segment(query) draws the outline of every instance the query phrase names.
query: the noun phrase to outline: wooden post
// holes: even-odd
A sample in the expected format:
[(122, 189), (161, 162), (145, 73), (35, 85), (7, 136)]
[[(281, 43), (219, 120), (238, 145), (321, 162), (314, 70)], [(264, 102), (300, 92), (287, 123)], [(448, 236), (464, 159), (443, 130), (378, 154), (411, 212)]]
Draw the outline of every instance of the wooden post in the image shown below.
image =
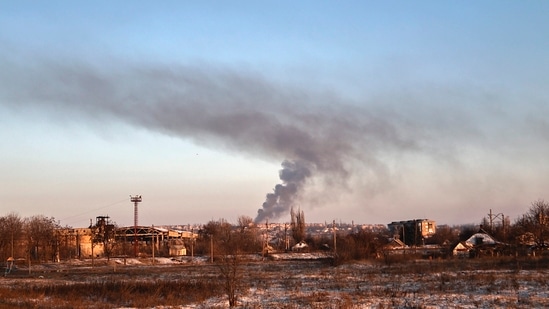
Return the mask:
[(152, 263), (154, 266), (155, 262), (155, 233), (156, 235), (154, 228), (154, 223), (152, 226)]
[(211, 256), (210, 260), (212, 264), (214, 260), (213, 251), (213, 235), (210, 235), (210, 250)]
[(333, 242), (334, 250), (334, 254), (337, 254), (337, 245), (336, 241), (337, 235), (336, 231), (335, 220), (333, 220)]
[(194, 258), (194, 228), (191, 228), (191, 262), (193, 262)]

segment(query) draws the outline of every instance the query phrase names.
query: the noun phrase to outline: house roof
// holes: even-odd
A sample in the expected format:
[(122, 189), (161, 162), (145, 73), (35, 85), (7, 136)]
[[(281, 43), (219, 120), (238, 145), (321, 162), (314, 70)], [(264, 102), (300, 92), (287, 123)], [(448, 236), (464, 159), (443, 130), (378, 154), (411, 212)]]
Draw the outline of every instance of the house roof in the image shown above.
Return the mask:
[(389, 242), (386, 246), (387, 247), (393, 248), (398, 247), (405, 247), (406, 245), (400, 239), (396, 238), (391, 238)]
[(455, 246), (453, 250), (456, 251), (464, 250), (468, 250), (472, 248), (472, 246), (465, 241), (461, 241)]
[(478, 232), (473, 235), (466, 240), (465, 243), (470, 246), (475, 246), (483, 244), (485, 245), (488, 244), (494, 244), (498, 243), (494, 238), (486, 233), (480, 232)]
[(305, 243), (307, 242), (301, 241), (300, 242), (293, 246), (292, 249), (300, 249), (308, 247), (309, 246)]

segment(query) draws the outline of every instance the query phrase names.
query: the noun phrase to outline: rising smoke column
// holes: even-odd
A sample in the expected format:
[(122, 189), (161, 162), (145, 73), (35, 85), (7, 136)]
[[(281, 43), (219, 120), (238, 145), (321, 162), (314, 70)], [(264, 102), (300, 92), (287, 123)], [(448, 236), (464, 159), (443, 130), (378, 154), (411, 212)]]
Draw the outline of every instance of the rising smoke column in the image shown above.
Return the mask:
[(259, 223), (265, 220), (279, 217), (288, 211), (293, 205), (295, 199), (305, 183), (307, 178), (311, 176), (311, 172), (304, 162), (286, 160), (282, 162), (282, 168), (279, 172), (279, 176), (282, 183), (276, 185), (272, 193), (268, 193), (261, 209), (259, 209), (255, 222)]
[(24, 62), (0, 53), (0, 78), (0, 104), (9, 109), (18, 110), (40, 110), (45, 117), (97, 123), (123, 122), (138, 127), (192, 141), (201, 146), (225, 149), (271, 160), (283, 160), (279, 183), (267, 197), (255, 221), (278, 217), (289, 212), (292, 205), (306, 191), (309, 178), (317, 185), (332, 188), (344, 187), (357, 169), (356, 163), (362, 164), (376, 176), (383, 173), (383, 164), (377, 155), (380, 150), (415, 148), (415, 141), (406, 136), (414, 131), (407, 125), (404, 131), (399, 128), (400, 118), (388, 116), (377, 110), (349, 104), (337, 96), (274, 82), (252, 72), (204, 67), (133, 63), (126, 62), (91, 65), (79, 61), (68, 62), (55, 59), (36, 57), (33, 62)]

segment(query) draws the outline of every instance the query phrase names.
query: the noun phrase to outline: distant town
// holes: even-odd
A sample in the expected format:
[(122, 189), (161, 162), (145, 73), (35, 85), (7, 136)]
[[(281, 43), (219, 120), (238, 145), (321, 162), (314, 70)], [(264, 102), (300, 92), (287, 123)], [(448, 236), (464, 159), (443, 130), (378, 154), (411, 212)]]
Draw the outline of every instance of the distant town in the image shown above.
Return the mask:
[(23, 219), (13, 212), (0, 218), (0, 258), (13, 263), (48, 262), (59, 262), (63, 260), (123, 257), (169, 257), (178, 259), (192, 259), (199, 256), (214, 259), (217, 255), (230, 254), (256, 254), (266, 256), (276, 253), (318, 252), (341, 259), (378, 259), (393, 255), (413, 255), (419, 258), (477, 258), (486, 256), (542, 255), (549, 246), (549, 204), (541, 199), (533, 203), (523, 216), (511, 223), (509, 218), (490, 209), (487, 217), (479, 218), (478, 225), (447, 226), (426, 218), (395, 221), (384, 224), (361, 224), (337, 222), (305, 223), (303, 210), (291, 211), (291, 223), (255, 223), (251, 217), (239, 216), (237, 224), (231, 224), (222, 219), (201, 225), (141, 226), (137, 224), (123, 227), (117, 226), (109, 216), (98, 216), (86, 227), (60, 227), (54, 219), (39, 215)]

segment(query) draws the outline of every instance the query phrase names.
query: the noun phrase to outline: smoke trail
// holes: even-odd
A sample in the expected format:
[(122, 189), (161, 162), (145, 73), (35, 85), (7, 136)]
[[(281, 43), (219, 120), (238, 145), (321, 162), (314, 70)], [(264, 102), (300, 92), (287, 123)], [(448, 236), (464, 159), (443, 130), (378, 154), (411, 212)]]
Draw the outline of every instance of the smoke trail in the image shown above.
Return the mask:
[[(205, 146), (220, 147), (277, 160), (284, 160), (280, 174), (281, 183), (268, 195), (256, 219), (276, 218), (288, 211), (310, 177), (321, 179), (327, 183), (345, 185), (355, 162), (376, 162), (377, 151), (389, 148), (414, 148), (414, 141), (403, 135), (395, 125), (386, 121), (386, 117), (374, 109), (368, 110), (347, 104), (338, 97), (269, 82), (261, 76), (248, 72), (179, 66), (117, 64), (113, 65), (92, 66), (81, 63), (59, 62), (48, 59), (38, 59), (32, 64), (3, 61), (0, 65), (0, 101), (14, 109), (36, 109), (45, 111), (49, 117), (63, 117), (68, 114), (77, 119), (88, 118), (96, 122), (117, 120), (167, 134), (190, 139)], [(399, 119), (392, 116), (394, 123)]]
[[(451, 160), (454, 144), (461, 140), (477, 141), (482, 135), (471, 122), (465, 109), (447, 111), (447, 106), (437, 108), (436, 104), (410, 105), (400, 102), (401, 98), (376, 102), (353, 104), (337, 95), (275, 83), (255, 73), (236, 70), (223, 70), (207, 67), (172, 66), (157, 64), (106, 63), (94, 66), (76, 61), (58, 61), (37, 57), (32, 61), (18, 62), (15, 57), (4, 56), (0, 63), (0, 103), (5, 108), (16, 110), (40, 110), (46, 117), (102, 122), (121, 121), (154, 131), (191, 140), (200, 145), (238, 151), (274, 160), (283, 160), (279, 184), (267, 195), (255, 221), (279, 217), (287, 212), (312, 179), (328, 188), (347, 187), (350, 179), (371, 178), (381, 186), (387, 184), (382, 179), (390, 177), (384, 158), (389, 155), (393, 159), (403, 153), (414, 152)], [(446, 142), (445, 136), (452, 136), (452, 141)]]

